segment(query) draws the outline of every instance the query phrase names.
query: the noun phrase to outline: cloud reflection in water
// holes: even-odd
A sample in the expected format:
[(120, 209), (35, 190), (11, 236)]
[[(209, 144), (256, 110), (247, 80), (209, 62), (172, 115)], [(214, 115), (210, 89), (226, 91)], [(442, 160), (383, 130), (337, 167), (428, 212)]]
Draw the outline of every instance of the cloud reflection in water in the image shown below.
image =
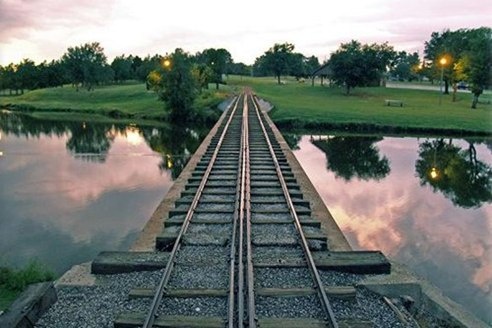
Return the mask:
[[(300, 142), (300, 149), (294, 152), (298, 159), (348, 239), (354, 249), (379, 249), (395, 260), (408, 266), (415, 272), (427, 278), (452, 298), (489, 321), (492, 317), (487, 309), (492, 305), (491, 297), (492, 283), (492, 208), (490, 200), (475, 208), (463, 208), (456, 206), (440, 192), (428, 186), (421, 186), (415, 172), (415, 164), (418, 157), (419, 144), (425, 141), (414, 138), (386, 138), (376, 144), (382, 156), (388, 158), (392, 171), (382, 180), (341, 179), (333, 172), (328, 170), (326, 154), (312, 144), (309, 136), (304, 136)], [(492, 155), (484, 145), (475, 145), (480, 160), (491, 165)], [(468, 146), (466, 142), (454, 140), (453, 142), (466, 150)]]

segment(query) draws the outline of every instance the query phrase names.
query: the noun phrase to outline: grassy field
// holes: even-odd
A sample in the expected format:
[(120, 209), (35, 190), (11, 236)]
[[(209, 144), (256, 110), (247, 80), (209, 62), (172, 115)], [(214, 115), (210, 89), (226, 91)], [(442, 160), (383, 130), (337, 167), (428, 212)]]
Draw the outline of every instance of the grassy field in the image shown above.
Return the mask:
[[(451, 101), (451, 95), (443, 95), (441, 105), (439, 105), (439, 91), (434, 91), (375, 87), (371, 88), (355, 88), (348, 97), (344, 94), (344, 90), (336, 87), (320, 86), (318, 81), (313, 88), (309, 80), (302, 84), (292, 79), (285, 79), (285, 85), (278, 85), (273, 78), (249, 78), (229, 77), (229, 84), (240, 86), (251, 86), (258, 95), (273, 104), (275, 108), (271, 114), (272, 119), (279, 125), (311, 128), (335, 125), (345, 125), (349, 126), (370, 125), (377, 127), (400, 127), (404, 129), (430, 130), (439, 129), (472, 132), (492, 132), (492, 105), (480, 103), (477, 110), (471, 110), (471, 94), (459, 93), (456, 103)], [(385, 107), (385, 99), (395, 99), (403, 101), (404, 107)], [(491, 96), (488, 94), (481, 97), (484, 99)]]
[[(161, 120), (166, 117), (164, 102), (160, 101), (154, 91), (147, 91), (144, 84), (138, 83), (115, 85), (97, 87), (91, 92), (82, 89), (77, 92), (72, 86), (66, 86), (59, 88), (40, 89), (27, 92), (19, 96), (0, 96), (0, 107), (10, 104), (21, 106), (32, 106), (37, 109), (32, 116), (56, 119), (77, 119), (103, 121), (109, 117), (116, 118), (148, 119)], [(203, 93), (196, 99), (196, 106), (201, 109), (214, 106), (227, 97), (227, 91), (216, 92), (212, 89)]]
[[(272, 103), (275, 107), (271, 114), (272, 119), (281, 127), (316, 130), (336, 128), (357, 131), (375, 131), (380, 130), (398, 132), (436, 132), (472, 134), (475, 132), (491, 134), (492, 130), (492, 109), (490, 93), (481, 96), (481, 102), (476, 110), (470, 109), (471, 101), (471, 93), (458, 93), (458, 100), (452, 103), (450, 95), (442, 95), (442, 104), (439, 104), (439, 92), (434, 90), (423, 90), (396, 88), (355, 88), (348, 97), (341, 88), (316, 85), (312, 87), (309, 79), (304, 83), (299, 83), (291, 78), (285, 78), (286, 84), (277, 85), (274, 78), (257, 78), (230, 76), (227, 80), (228, 84), (217, 91), (212, 87), (201, 94), (195, 102), (195, 106), (200, 110), (214, 107), (233, 92), (237, 92), (244, 86), (250, 86), (261, 97)], [(90, 92), (83, 90), (78, 92), (72, 87), (55, 88), (35, 90), (20, 96), (0, 96), (0, 106), (10, 104), (36, 107), (31, 115), (40, 118), (46, 118), (62, 120), (109, 121), (116, 119), (145, 120), (150, 123), (164, 120), (166, 116), (164, 103), (158, 100), (154, 92), (146, 90), (144, 84), (125, 84), (99, 87)], [(396, 99), (404, 102), (403, 108), (384, 106), (385, 99)]]

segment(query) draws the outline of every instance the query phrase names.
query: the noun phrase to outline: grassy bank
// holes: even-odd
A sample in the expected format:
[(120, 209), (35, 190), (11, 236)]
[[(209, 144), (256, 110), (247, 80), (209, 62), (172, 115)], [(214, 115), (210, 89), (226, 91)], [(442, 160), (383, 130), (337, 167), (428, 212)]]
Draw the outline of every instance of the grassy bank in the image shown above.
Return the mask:
[[(414, 131), (451, 132), (467, 134), (492, 132), (492, 105), (480, 103), (477, 110), (471, 110), (471, 94), (459, 93), (456, 103), (451, 101), (451, 95), (442, 95), (442, 105), (439, 105), (439, 91), (387, 88), (357, 88), (348, 96), (344, 94), (344, 90), (336, 87), (320, 86), (319, 82), (312, 88), (310, 81), (299, 83), (292, 79), (286, 79), (285, 85), (278, 85), (273, 78), (249, 78), (229, 77), (229, 83), (241, 86), (251, 86), (258, 95), (272, 103), (276, 107), (270, 115), (277, 125), (295, 128), (320, 129), (338, 128), (363, 131), (370, 130), (383, 130), (397, 132)], [(388, 107), (384, 105), (386, 99), (395, 99), (403, 101), (404, 107)], [(481, 98), (491, 97), (487, 95)]]
[[(69, 85), (59, 88), (40, 89), (27, 92), (19, 96), (0, 96), (0, 107), (29, 112), (33, 116), (41, 118), (78, 120), (107, 121), (111, 119), (162, 120), (166, 119), (165, 103), (159, 100), (155, 92), (146, 90), (145, 85), (140, 83), (104, 86), (98, 87), (91, 91), (82, 90), (78, 91)], [(227, 93), (222, 91), (216, 92), (212, 89), (205, 91), (197, 97), (195, 105), (200, 112), (214, 107), (227, 97)]]
[(29, 284), (46, 281), (54, 280), (54, 274), (45, 268), (40, 264), (36, 262), (31, 262), (24, 268), (16, 270), (5, 267), (0, 267), (0, 311), (5, 311), (16, 298)]
[[(339, 88), (316, 85), (312, 87), (310, 81), (299, 83), (288, 77), (284, 85), (277, 85), (274, 78), (258, 78), (230, 76), (227, 80), (228, 86), (221, 86), (221, 90), (217, 91), (213, 88), (204, 91), (195, 102), (195, 107), (203, 113), (213, 108), (234, 91), (238, 91), (242, 86), (250, 86), (261, 97), (272, 103), (275, 107), (271, 114), (272, 119), (281, 127), (298, 129), (319, 130), (335, 129), (362, 133), (369, 132), (402, 133), (435, 133), (468, 135), (492, 133), (492, 106), (490, 102), (491, 94), (480, 97), (489, 103), (479, 103), (479, 109), (471, 110), (471, 93), (458, 93), (457, 102), (451, 102), (451, 95), (442, 95), (442, 104), (439, 104), (439, 92), (434, 90), (423, 90), (396, 88), (356, 88), (349, 97)], [(90, 92), (83, 90), (78, 92), (70, 86), (30, 91), (20, 96), (0, 96), (0, 107), (9, 105), (10, 109), (28, 111), (33, 117), (61, 120), (76, 120), (110, 122), (116, 120), (133, 122), (137, 120), (153, 123), (166, 119), (165, 103), (158, 100), (154, 92), (146, 90), (144, 85), (134, 83), (99, 87)], [(403, 101), (404, 107), (388, 107), (384, 105), (386, 99), (395, 99)]]

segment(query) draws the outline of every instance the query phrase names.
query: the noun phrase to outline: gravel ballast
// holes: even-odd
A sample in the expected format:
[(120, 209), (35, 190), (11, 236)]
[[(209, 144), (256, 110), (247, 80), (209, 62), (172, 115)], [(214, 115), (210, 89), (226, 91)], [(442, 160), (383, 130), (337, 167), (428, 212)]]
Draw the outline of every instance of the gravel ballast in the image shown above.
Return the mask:
[(119, 313), (134, 311), (140, 311), (145, 312), (150, 305), (151, 299), (140, 299), (128, 300), (128, 294), (131, 288), (137, 287), (150, 288), (157, 284), (162, 274), (162, 270), (151, 272), (140, 272), (106, 276), (98, 276), (96, 286), (89, 286), (60, 287), (57, 291), (58, 300), (37, 322), (35, 327), (58, 328), (75, 327), (73, 328), (86, 327), (113, 327), (113, 321)]

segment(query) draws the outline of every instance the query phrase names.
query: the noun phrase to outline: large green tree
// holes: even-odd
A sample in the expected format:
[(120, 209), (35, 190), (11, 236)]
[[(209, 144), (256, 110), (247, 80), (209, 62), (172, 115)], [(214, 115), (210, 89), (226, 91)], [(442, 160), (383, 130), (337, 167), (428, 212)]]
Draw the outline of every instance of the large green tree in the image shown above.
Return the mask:
[(87, 43), (83, 45), (74, 47), (69, 47), (66, 53), (63, 55), (62, 60), (70, 77), (70, 81), (77, 87), (81, 85), (89, 90), (92, 90), (95, 84), (106, 81), (107, 79), (111, 77), (107, 63), (107, 59), (104, 53), (104, 49), (97, 41), (92, 43)]
[(260, 57), (261, 64), (265, 70), (270, 72), (274, 74), (277, 79), (278, 84), (282, 83), (281, 82), (281, 75), (289, 73), (289, 66), (292, 62), (293, 51), (295, 47), (293, 44), (289, 43), (277, 44), (276, 44), (267, 51), (266, 51), (262, 57)]
[(384, 75), (389, 65), (395, 54), (393, 48), (386, 43), (380, 44), (362, 45), (359, 41), (352, 40), (351, 42), (342, 44), (338, 50), (331, 55), (328, 62), (332, 72), (331, 78), (337, 85), (344, 86), (348, 95), (351, 89), (357, 87), (373, 85), (378, 84), (380, 80)]
[(233, 61), (230, 53), (226, 49), (220, 48), (218, 49), (211, 48), (203, 50), (201, 53), (199, 53), (195, 56), (199, 64), (204, 64), (208, 66), (212, 72), (211, 77), (211, 82), (216, 84), (216, 89), (219, 89), (219, 84), (222, 83), (222, 76), (228, 72), (229, 67)]
[[(431, 68), (435, 78), (440, 78), (442, 72), (445, 85), (444, 93), (448, 93), (450, 83), (453, 87), (453, 100), (456, 99), (457, 82), (461, 81), (465, 81), (471, 84), (471, 89), (474, 96), (471, 107), (476, 108), (479, 96), (483, 93), (483, 90), (489, 86), (491, 81), (492, 45), (492, 29), (488, 27), (483, 27), (475, 29), (459, 29), (454, 31), (446, 30), (442, 32), (432, 32), (430, 40), (425, 42), (425, 48), (424, 53), (427, 60), (432, 63)], [(446, 59), (444, 64), (440, 63), (442, 58)]]
[(191, 60), (189, 55), (178, 47), (174, 52), (167, 57), (163, 59), (160, 69), (155, 73), (159, 76), (158, 87), (160, 98), (166, 102), (169, 113), (169, 118), (173, 121), (190, 121), (193, 117), (193, 110), (192, 106), (196, 95), (196, 82), (193, 77)]

